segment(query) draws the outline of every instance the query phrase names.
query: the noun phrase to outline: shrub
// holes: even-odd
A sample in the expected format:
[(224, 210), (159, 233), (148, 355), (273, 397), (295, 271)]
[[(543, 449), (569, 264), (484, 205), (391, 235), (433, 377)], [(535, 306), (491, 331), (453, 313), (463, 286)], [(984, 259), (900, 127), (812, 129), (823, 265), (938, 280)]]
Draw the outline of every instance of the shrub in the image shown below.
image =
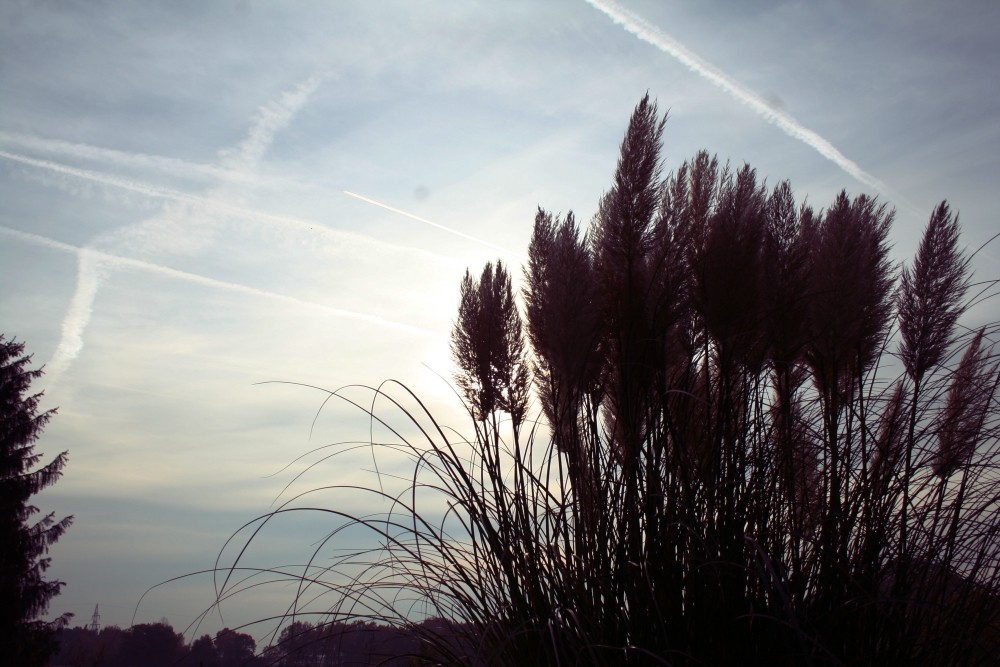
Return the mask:
[[(564, 219), (539, 209), (525, 267), (523, 325), (504, 266), (488, 264), (478, 281), (466, 274), (452, 346), (473, 435), (465, 439), (444, 428), (406, 387), (390, 382), (374, 390), (370, 404), (350, 400), (393, 435), (374, 452), (403, 452), (413, 463), (404, 491), (368, 490), (391, 503), (391, 510), (373, 517), (320, 509), (372, 532), (379, 544), (298, 574), (302, 601), (318, 590), (335, 594), (330, 620), (379, 620), (412, 629), (444, 662), (471, 664), (778, 664), (799, 665), (888, 664), (963, 665), (992, 663), (997, 646), (1000, 543), (997, 395), (998, 361), (990, 343), (996, 324), (970, 331), (959, 320), (984, 291), (974, 292), (967, 254), (960, 248), (958, 221), (944, 202), (933, 211), (914, 262), (898, 272), (890, 259), (888, 240), (894, 211), (873, 197), (841, 193), (825, 211), (797, 205), (787, 181), (769, 188), (748, 165), (735, 169), (702, 151), (664, 177), (661, 170), (661, 139), (666, 119), (647, 95), (631, 117), (613, 182), (584, 235), (570, 212)], [(444, 636), (412, 622), (415, 608), (452, 623)], [(538, 409), (525, 388), (529, 370)]]

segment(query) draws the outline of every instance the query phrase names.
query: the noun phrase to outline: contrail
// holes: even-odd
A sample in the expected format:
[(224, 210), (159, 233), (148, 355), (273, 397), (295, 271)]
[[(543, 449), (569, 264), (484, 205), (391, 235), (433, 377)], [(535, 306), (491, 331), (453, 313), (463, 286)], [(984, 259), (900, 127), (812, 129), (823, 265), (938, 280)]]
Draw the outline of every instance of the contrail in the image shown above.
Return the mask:
[(273, 142), (274, 135), (285, 127), (329, 75), (325, 73), (318, 73), (311, 76), (292, 90), (284, 93), (279, 99), (261, 107), (246, 138), (233, 148), (222, 153), (225, 162), (232, 163), (244, 168), (256, 165)]
[(391, 206), (370, 198), (347, 190), (341, 191), (346, 195), (412, 219), (462, 238), (497, 250), (514, 257), (521, 259), (526, 259), (523, 255), (514, 252), (485, 240), (475, 237), (408, 212)]
[[(131, 152), (25, 134), (0, 131), (0, 144), (19, 147), (23, 149), (135, 169), (157, 172), (179, 178), (190, 179), (194, 176), (241, 184), (254, 184), (258, 180), (254, 174), (245, 171), (241, 171), (159, 155)], [(24, 155), (17, 158), (9, 157), (24, 162)], [(10, 152), (7, 156), (18, 155)]]
[(14, 231), (0, 226), (0, 231), (13, 235), (19, 238), (62, 250), (77, 252), (77, 280), (75, 292), (61, 326), (61, 337), (53, 356), (46, 365), (47, 380), (55, 386), (63, 373), (67, 369), (83, 348), (83, 333), (90, 320), (92, 313), (92, 307), (100, 283), (107, 273), (108, 266), (102, 262), (103, 254), (88, 248), (76, 248), (47, 238)]
[(361, 312), (338, 308), (284, 294), (261, 289), (230, 281), (224, 281), (146, 261), (123, 256), (91, 248), (75, 246), (44, 236), (0, 226), (0, 232), (26, 242), (85, 257), (86, 261), (120, 269), (133, 269), (177, 279), (196, 284), (264, 298), (319, 311), (337, 316), (379, 325), (435, 338), (441, 338), (440, 333), (412, 325)]
[(408, 246), (399, 246), (368, 236), (344, 230), (332, 229), (317, 221), (298, 217), (271, 213), (252, 208), (232, 204), (207, 196), (195, 195), (164, 187), (89, 169), (84, 169), (6, 151), (0, 149), (0, 158), (84, 180), (136, 193), (149, 198), (182, 203), (234, 216), (269, 224), (277, 224), (320, 235), (330, 236), (342, 244), (355, 244), (369, 246), (374, 250), (382, 251), (389, 250), (410, 253), (417, 252), (435, 260), (443, 261), (448, 259), (434, 253)]
[(88, 169), (79, 168), (51, 161), (28, 156), (3, 150), (0, 150), (0, 157), (34, 167), (113, 187), (140, 194), (149, 198), (182, 201), (188, 203), (208, 204), (207, 200), (193, 195), (189, 195), (173, 189), (156, 186), (138, 181)]
[(734, 98), (748, 106), (768, 122), (774, 124), (785, 134), (806, 144), (854, 178), (868, 186), (912, 207), (916, 208), (879, 179), (864, 170), (856, 163), (848, 158), (818, 133), (805, 127), (788, 114), (771, 106), (759, 96), (692, 52), (678, 41), (641, 17), (621, 7), (611, 0), (585, 0), (591, 5), (605, 14), (632, 34), (679, 61), (692, 72), (710, 82)]

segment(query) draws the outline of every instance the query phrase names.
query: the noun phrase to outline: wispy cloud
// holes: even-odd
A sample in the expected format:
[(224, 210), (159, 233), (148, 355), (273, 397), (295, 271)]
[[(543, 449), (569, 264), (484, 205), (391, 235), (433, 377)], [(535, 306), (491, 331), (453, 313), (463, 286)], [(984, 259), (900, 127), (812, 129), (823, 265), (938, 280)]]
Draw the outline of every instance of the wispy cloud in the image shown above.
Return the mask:
[(522, 260), (527, 258), (524, 256), (480, 238), (472, 236), (452, 228), (439, 224), (417, 215), (350, 191), (344, 190), (342, 192), (346, 195), (364, 202), (374, 205), (433, 227), (448, 233), (473, 242), (486, 246)]
[(848, 158), (825, 138), (804, 126), (790, 115), (774, 107), (761, 97), (691, 51), (681, 43), (650, 22), (610, 0), (585, 0), (591, 5), (605, 14), (632, 34), (677, 60), (692, 72), (713, 84), (740, 102), (747, 105), (757, 114), (789, 136), (806, 144), (858, 181), (912, 208), (916, 208), (883, 182), (863, 169), (856, 163)]

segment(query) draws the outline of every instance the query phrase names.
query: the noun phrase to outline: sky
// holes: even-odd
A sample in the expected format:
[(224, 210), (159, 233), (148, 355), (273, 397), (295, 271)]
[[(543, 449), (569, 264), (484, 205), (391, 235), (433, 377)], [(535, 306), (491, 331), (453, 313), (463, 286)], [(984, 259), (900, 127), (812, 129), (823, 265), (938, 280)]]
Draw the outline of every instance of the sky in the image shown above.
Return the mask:
[[(450, 339), (463, 271), (500, 258), (519, 278), (537, 206), (590, 220), (611, 178), (628, 115), (647, 91), (669, 115), (663, 143), (667, 171), (702, 149), (755, 169), (772, 184), (788, 178), (799, 200), (824, 208), (840, 190), (877, 195), (898, 209), (891, 239), (898, 262), (912, 256), (932, 208), (945, 198), (958, 213), (970, 253), (1000, 231), (995, 203), (1000, 174), (999, 5), (991, 0), (784, 1), (606, 2), (602, 0), (494, 1), (166, 2), (43, 2), (8, 0), (0, 8), (0, 333), (25, 343), (37, 366), (45, 365), (42, 408), (59, 408), (35, 448), (49, 457), (68, 449), (66, 475), (36, 499), (42, 510), (76, 517), (72, 529), (53, 547), (50, 575), (67, 583), (49, 611), (75, 613), (74, 625), (88, 623), (97, 604), (104, 626), (161, 620), (185, 630), (216, 598), (211, 575), (181, 576), (233, 562), (226, 538), (294, 494), (334, 484), (375, 484), (371, 452), (361, 448), (326, 460), (327, 444), (371, 438), (363, 413), (316, 390), (397, 380), (413, 390), (443, 423), (469, 430), (451, 385)], [(331, 529), (330, 517), (314, 512), (267, 526), (243, 562), (252, 566), (304, 563)], [(285, 612), (292, 589), (279, 585), (244, 590), (188, 632), (213, 631)], [(382, 511), (363, 498), (327, 490), (295, 502), (347, 511)], [(978, 279), (1000, 278), (1000, 245), (994, 241), (973, 258)], [(995, 299), (969, 315), (974, 319), (997, 320)]]

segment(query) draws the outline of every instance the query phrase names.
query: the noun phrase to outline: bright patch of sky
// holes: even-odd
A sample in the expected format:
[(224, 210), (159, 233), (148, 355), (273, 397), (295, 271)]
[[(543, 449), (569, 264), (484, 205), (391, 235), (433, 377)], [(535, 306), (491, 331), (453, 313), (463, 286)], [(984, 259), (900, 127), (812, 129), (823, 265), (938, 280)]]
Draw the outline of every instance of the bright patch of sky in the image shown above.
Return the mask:
[[(933, 205), (945, 198), (960, 212), (965, 242), (974, 249), (998, 231), (994, 202), (1000, 169), (1000, 98), (993, 83), (1000, 60), (1000, 6), (993, 2), (782, 2), (462, 2), (266, 2), (40, 3), (21, 0), (0, 6), (0, 331), (27, 343), (37, 364), (47, 363), (44, 406), (60, 408), (37, 447), (48, 455), (70, 450), (66, 476), (39, 499), (44, 509), (77, 516), (74, 526), (54, 548), (52, 574), (68, 582), (51, 611), (74, 611), (82, 624), (99, 602), (104, 623), (127, 625), (144, 590), (172, 577), (211, 567), (229, 534), (263, 512), (290, 481), (289, 494), (332, 483), (373, 483), (371, 453), (363, 448), (321, 463), (297, 481), (294, 476), (328, 449), (282, 467), (324, 443), (369, 439), (368, 422), (343, 403), (329, 403), (311, 428), (325, 394), (274, 380), (331, 388), (396, 378), (413, 388), (447, 424), (467, 428), (446, 380), (452, 372), (448, 346), (462, 272), (499, 257), (519, 271), (537, 205), (589, 219), (610, 179), (629, 112), (647, 90), (670, 112), (665, 138), (668, 170), (703, 147), (737, 164), (748, 162), (772, 183), (789, 178), (799, 198), (823, 208), (840, 189), (877, 194), (899, 207), (893, 240), (900, 260), (910, 256)], [(194, 577), (157, 588), (138, 605), (137, 623), (167, 617), (182, 629), (215, 599), (211, 577)], [(327, 517), (289, 521), (254, 556), (256, 563), (302, 563), (331, 528)], [(252, 588), (223, 606), (226, 625), (282, 613), (289, 596)], [(994, 243), (975, 258), (980, 278), (998, 277), (1000, 252)], [(306, 500), (364, 512), (372, 501), (329, 494)]]

